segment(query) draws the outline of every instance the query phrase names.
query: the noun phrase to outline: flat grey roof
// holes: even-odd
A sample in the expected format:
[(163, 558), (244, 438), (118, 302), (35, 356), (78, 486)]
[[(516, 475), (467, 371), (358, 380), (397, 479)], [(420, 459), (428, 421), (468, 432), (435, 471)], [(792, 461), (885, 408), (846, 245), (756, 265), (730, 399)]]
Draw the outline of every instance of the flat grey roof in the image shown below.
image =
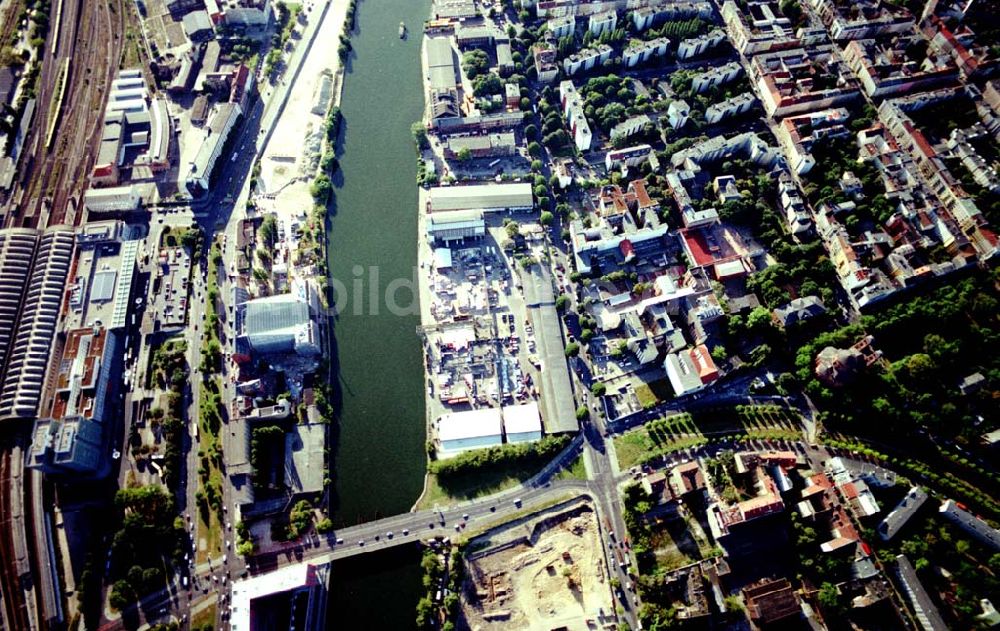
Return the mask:
[(324, 479), (324, 453), (326, 424), (315, 423), (311, 424), (296, 424), (292, 431), (285, 436), (286, 451), (285, 474), (285, 483), (288, 488), (297, 493), (315, 493), (322, 492)]
[(540, 390), (544, 425), (547, 433), (577, 432), (579, 428), (568, 365), (562, 340), (562, 334), (549, 272), (536, 264), (529, 272), (524, 274), (525, 303), (535, 330), (538, 344), (538, 354), (542, 363)]
[(429, 68), (444, 66), (454, 67), (454, 53), (449, 38), (428, 38), (426, 47), (427, 63)]

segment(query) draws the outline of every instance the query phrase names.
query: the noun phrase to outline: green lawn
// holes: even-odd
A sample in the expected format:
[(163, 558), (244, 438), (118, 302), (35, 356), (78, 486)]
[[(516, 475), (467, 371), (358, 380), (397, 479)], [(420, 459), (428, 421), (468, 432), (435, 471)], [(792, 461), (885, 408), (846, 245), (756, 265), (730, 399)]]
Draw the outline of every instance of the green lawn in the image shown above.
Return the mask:
[(570, 467), (562, 470), (556, 475), (556, 479), (560, 480), (567, 479), (586, 480), (587, 478), (586, 469), (582, 454), (573, 461)]
[(615, 438), (614, 442), (620, 469), (625, 470), (661, 455), (703, 445), (709, 442), (707, 438), (700, 436), (693, 436), (673, 441), (668, 444), (661, 446), (652, 443), (644, 429), (638, 429), (628, 434)]
[(800, 419), (796, 411), (776, 406), (740, 406), (677, 414), (652, 421), (643, 426), (613, 439), (620, 469), (627, 469), (660, 455), (705, 444), (710, 436), (728, 435), (749, 439), (795, 440), (801, 437)]
[(443, 484), (436, 474), (428, 473), (427, 489), (418, 505), (418, 509), (431, 508), (436, 505), (445, 506), (499, 492), (513, 487), (534, 475), (544, 467), (545, 463), (539, 465), (512, 467), (505, 467), (501, 469), (484, 469), (460, 476)]
[(673, 398), (672, 389), (670, 385), (669, 380), (664, 378), (639, 385), (635, 389), (636, 394), (640, 404), (644, 408), (652, 407), (658, 403)]
[(217, 616), (217, 602), (212, 603), (191, 615), (190, 628), (194, 631), (201, 631), (201, 629), (208, 628), (214, 629)]
[(197, 511), (199, 517), (197, 531), (197, 536), (199, 540), (205, 538), (207, 542), (207, 547), (203, 550), (199, 545), (196, 555), (196, 563), (199, 564), (206, 562), (209, 557), (218, 558), (222, 556), (222, 536), (223, 526), (217, 514), (213, 511), (209, 511), (208, 515), (209, 519), (207, 524), (202, 517), (202, 511)]

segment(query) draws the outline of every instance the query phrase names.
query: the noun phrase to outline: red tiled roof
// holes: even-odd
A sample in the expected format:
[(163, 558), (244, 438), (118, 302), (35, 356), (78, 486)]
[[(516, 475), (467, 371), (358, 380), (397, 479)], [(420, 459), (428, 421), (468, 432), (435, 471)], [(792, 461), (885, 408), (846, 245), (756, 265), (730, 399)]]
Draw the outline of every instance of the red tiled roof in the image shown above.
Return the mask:
[(711, 253), (712, 247), (705, 235), (702, 231), (697, 229), (692, 231), (685, 230), (681, 230), (682, 235), (694, 260), (695, 266), (702, 266), (710, 264), (715, 260), (715, 256)]

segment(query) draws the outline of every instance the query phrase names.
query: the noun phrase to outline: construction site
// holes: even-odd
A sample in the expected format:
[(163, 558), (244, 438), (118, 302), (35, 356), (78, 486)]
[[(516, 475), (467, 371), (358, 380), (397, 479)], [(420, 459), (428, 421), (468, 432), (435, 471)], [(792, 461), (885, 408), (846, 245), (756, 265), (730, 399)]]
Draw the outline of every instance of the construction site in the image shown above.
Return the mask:
[(609, 574), (604, 561), (602, 537), (594, 509), (588, 501), (579, 500), (504, 526), (470, 542), (466, 560), (467, 568), (458, 627), (472, 630), (505, 629), (515, 628), (533, 631), (615, 629)]

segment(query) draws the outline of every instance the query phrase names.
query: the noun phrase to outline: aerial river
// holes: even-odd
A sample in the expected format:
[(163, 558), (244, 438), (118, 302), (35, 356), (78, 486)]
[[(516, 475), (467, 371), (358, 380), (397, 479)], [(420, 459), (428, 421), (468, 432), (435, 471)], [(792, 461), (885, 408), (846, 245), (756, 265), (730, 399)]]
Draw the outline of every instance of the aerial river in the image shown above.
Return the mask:
[[(417, 217), (416, 156), (409, 127), (421, 117), (423, 102), (419, 55), (423, 23), (429, 12), (430, 0), (361, 0), (357, 10), (357, 26), (351, 41), (354, 50), (345, 80), (341, 109), (343, 116), (340, 165), (328, 236), (331, 276), (346, 290), (339, 298), (341, 310), (334, 327), (334, 362), (339, 422), (333, 436), (333, 517), (338, 526), (408, 511), (421, 492), (425, 467), (425, 417), (423, 368), (417, 308), (397, 312), (417, 298), (405, 285), (386, 300), (386, 290), (405, 281), (410, 284), (416, 262)], [(328, 616), (329, 629), (412, 629), (415, 606), (421, 594), (418, 554), (413, 550), (364, 556), (334, 565)], [(400, 20), (408, 26), (409, 36), (403, 41), (398, 36)]]

